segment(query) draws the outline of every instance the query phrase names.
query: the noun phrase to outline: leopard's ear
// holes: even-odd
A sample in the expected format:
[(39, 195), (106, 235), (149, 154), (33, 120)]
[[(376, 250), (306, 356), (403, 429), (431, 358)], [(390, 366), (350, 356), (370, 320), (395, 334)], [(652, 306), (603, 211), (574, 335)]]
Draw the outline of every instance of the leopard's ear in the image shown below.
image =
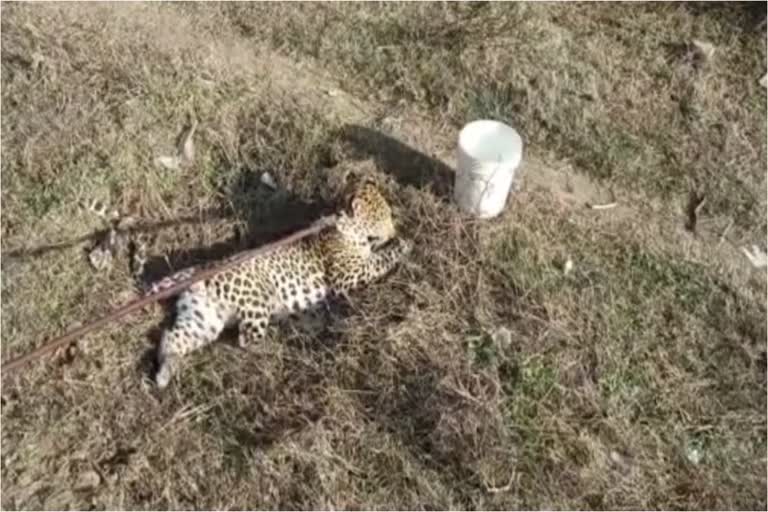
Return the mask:
[(343, 208), (348, 214), (353, 215), (358, 206), (357, 197), (366, 185), (375, 183), (371, 177), (350, 171), (344, 178)]
[(346, 173), (343, 179), (343, 184), (341, 202), (341, 210), (345, 212), (348, 215), (353, 215), (353, 207), (352, 205), (357, 187), (357, 184), (359, 180), (357, 176), (354, 172), (351, 171)]
[(350, 208), (354, 196), (360, 181), (359, 175), (353, 171), (350, 171), (346, 173), (344, 177), (343, 192), (343, 200), (345, 208)]

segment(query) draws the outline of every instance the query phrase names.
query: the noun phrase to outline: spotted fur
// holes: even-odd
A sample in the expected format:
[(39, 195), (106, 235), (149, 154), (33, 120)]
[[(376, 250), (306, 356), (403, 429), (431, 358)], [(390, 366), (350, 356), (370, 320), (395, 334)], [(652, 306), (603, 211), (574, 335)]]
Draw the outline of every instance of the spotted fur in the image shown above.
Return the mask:
[[(364, 182), (353, 195), (348, 212), (341, 212), (335, 226), (259, 257), (193, 285), (179, 296), (176, 305), (177, 314), (174, 325), (163, 333), (158, 352), (158, 369), (155, 379), (159, 389), (167, 386), (182, 356), (215, 340), (225, 327), (239, 323), (238, 344), (243, 347), (264, 337), (268, 325), (274, 318), (305, 310), (333, 295), (344, 295), (385, 275), (411, 250), (411, 244), (397, 237), (390, 207), (374, 185)], [(187, 269), (156, 286), (156, 290), (171, 286), (175, 280), (188, 277), (195, 269)]]

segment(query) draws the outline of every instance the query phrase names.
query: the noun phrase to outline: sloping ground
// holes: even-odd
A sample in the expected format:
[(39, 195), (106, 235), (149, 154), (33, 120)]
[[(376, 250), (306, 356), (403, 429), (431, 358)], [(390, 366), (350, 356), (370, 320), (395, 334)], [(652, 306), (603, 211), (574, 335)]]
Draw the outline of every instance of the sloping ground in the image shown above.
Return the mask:
[[(753, 236), (754, 210), (744, 212), (727, 238), (694, 236), (683, 230), (683, 215), (661, 195), (605, 180), (594, 182), (546, 150), (559, 143), (533, 134), (519, 190), (502, 218), (482, 223), (462, 216), (450, 202), (455, 124), (409, 96), (400, 67), (384, 61), (400, 88), (381, 90), (403, 102), (377, 97), (375, 82), (361, 83), (337, 73), (325, 31), (313, 30), (325, 11), (310, 5), (294, 11), (263, 6), (60, 5), (2, 7), (2, 291), (3, 359), (19, 354), (121, 299), (130, 285), (124, 260), (104, 275), (90, 270), (78, 244), (37, 254), (31, 249), (54, 241), (75, 239), (99, 226), (77, 203), (98, 197), (158, 228), (157, 254), (173, 254), (172, 263), (210, 257), (306, 223), (333, 205), (348, 173), (375, 175), (397, 207), (401, 232), (417, 243), (413, 257), (390, 278), (333, 309), (320, 325), (285, 324), (254, 352), (244, 353), (223, 342), (190, 358), (184, 377), (160, 397), (145, 380), (145, 358), (161, 313), (142, 314), (81, 341), (74, 356), (64, 354), (4, 379), (2, 395), (3, 508), (765, 508), (766, 274), (750, 268), (736, 246)], [(189, 112), (200, 120), (195, 165), (178, 172), (154, 165), (154, 156), (168, 153)], [(391, 30), (408, 21), (405, 11), (387, 9)], [(592, 211), (582, 205), (617, 198), (616, 210)], [(379, 14), (356, 8), (350, 12), (375, 28)], [(276, 177), (278, 192), (259, 184), (264, 170)], [(338, 38), (347, 34), (325, 13)], [(339, 52), (355, 43), (341, 37)], [(287, 57), (286, 48), (308, 49)]]

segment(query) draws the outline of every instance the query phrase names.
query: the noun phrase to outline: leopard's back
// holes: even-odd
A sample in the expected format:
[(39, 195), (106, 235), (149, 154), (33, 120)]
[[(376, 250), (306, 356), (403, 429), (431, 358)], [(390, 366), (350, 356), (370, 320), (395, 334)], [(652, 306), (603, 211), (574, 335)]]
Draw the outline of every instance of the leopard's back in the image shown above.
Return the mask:
[(325, 299), (329, 290), (325, 263), (322, 254), (322, 241), (314, 236), (293, 243), (261, 256), (215, 276), (205, 283), (209, 290), (218, 298), (235, 308), (240, 314), (246, 314), (255, 307), (267, 307), (270, 316), (281, 316), (307, 309)]

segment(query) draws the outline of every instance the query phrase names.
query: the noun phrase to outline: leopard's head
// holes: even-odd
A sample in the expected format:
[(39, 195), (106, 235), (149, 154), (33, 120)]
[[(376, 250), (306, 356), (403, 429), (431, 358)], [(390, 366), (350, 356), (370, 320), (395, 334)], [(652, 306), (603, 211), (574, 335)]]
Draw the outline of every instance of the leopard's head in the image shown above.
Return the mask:
[(348, 212), (345, 216), (345, 220), (342, 224), (342, 228), (348, 236), (353, 236), (357, 242), (365, 244), (372, 248), (376, 248), (384, 244), (394, 237), (396, 233), (391, 207), (374, 183), (367, 181), (356, 186), (349, 200)]

